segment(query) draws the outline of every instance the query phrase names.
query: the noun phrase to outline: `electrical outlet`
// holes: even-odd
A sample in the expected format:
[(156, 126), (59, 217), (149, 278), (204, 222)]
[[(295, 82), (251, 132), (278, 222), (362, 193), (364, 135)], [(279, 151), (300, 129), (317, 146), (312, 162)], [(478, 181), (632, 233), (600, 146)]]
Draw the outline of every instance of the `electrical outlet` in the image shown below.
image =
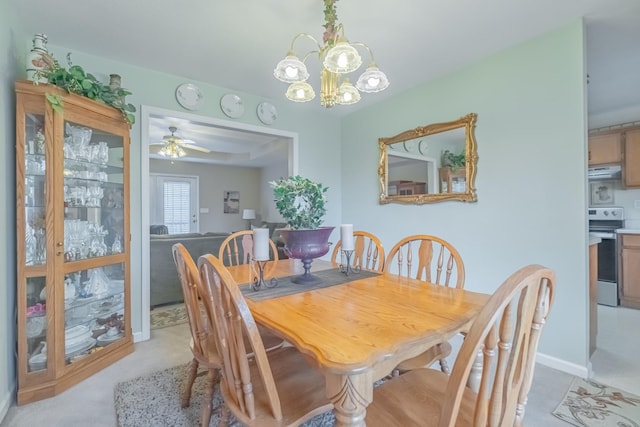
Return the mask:
[(639, 209), (640, 209), (640, 200), (635, 200), (634, 203), (634, 208)]

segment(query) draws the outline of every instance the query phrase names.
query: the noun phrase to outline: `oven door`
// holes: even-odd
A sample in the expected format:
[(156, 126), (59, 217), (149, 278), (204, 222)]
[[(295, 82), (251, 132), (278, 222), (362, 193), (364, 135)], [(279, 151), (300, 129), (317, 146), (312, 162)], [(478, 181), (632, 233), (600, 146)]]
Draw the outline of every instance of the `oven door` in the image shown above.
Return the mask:
[(603, 305), (618, 306), (618, 274), (617, 251), (617, 234), (614, 232), (591, 232), (592, 235), (601, 238), (601, 242), (598, 246), (598, 273), (597, 277), (598, 297), (598, 303)]

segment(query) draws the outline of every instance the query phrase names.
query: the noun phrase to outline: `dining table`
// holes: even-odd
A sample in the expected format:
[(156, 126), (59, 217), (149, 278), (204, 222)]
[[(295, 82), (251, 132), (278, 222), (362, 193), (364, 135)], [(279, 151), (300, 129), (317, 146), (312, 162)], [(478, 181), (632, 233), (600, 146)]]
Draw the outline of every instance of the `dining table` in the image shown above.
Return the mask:
[(364, 270), (343, 274), (335, 263), (317, 259), (312, 262), (311, 274), (325, 274), (330, 283), (313, 286), (291, 284), (289, 278), (304, 273), (301, 260), (284, 259), (263, 265), (265, 284), (276, 284), (272, 289), (263, 285), (256, 291), (249, 285), (258, 274), (255, 265), (249, 264), (227, 267), (239, 285), (255, 320), (297, 348), (325, 377), (326, 394), (333, 404), (337, 426), (365, 427), (366, 406), (372, 402), (374, 383), (390, 375), (399, 363), (420, 354), (436, 344), (449, 340), (459, 332), (466, 331), (490, 296), (486, 294), (431, 284), (427, 282), (390, 273), (382, 273)]

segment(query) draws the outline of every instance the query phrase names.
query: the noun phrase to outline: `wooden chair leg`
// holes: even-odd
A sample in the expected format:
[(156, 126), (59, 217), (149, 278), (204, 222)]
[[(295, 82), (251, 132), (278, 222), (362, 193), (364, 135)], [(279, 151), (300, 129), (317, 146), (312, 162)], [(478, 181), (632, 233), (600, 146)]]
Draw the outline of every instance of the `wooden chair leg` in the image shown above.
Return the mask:
[(186, 384), (182, 394), (181, 405), (183, 409), (189, 406), (193, 385), (196, 377), (199, 365), (198, 361), (194, 358), (192, 361), (190, 366)]
[(218, 378), (217, 379), (218, 369), (209, 369), (207, 376), (207, 382), (205, 392), (202, 403), (201, 412), (201, 427), (208, 427), (210, 422), (212, 411), (212, 403), (214, 391)]
[(218, 427), (228, 427), (229, 423), (230, 415), (230, 411), (228, 407), (223, 402), (221, 411), (221, 415)]

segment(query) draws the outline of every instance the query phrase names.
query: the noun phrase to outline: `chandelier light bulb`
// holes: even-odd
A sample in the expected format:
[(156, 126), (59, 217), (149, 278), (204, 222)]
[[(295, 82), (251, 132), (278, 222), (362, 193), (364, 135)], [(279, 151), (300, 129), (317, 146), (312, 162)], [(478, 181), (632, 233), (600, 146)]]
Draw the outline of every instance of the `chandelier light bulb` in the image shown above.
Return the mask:
[(376, 87), (379, 85), (380, 81), (380, 79), (375, 77), (369, 77), (367, 81), (368, 85), (372, 87)]
[(298, 73), (298, 69), (290, 66), (289, 65), (286, 69), (286, 74), (289, 78), (294, 79), (297, 77)]
[(341, 53), (338, 57), (338, 58), (337, 62), (339, 67), (344, 68), (348, 65), (348, 59), (346, 54), (345, 53)]

